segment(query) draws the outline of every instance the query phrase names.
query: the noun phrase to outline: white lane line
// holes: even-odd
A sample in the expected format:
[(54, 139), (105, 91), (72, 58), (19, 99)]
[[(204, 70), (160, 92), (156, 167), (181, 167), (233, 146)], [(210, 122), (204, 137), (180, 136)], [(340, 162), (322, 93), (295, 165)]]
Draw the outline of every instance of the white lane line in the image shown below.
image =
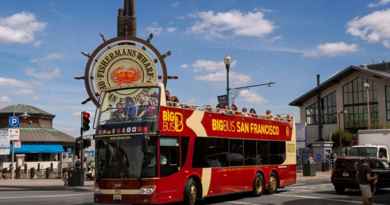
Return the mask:
[(260, 205), (258, 204), (248, 202), (240, 201), (230, 201), (232, 202), (227, 202), (231, 204), (244, 205)]
[[(314, 199), (330, 201), (337, 202), (353, 204), (362, 204), (362, 202), (360, 201), (347, 200), (337, 199), (332, 199), (324, 198), (313, 196), (306, 196), (290, 194), (282, 194), (284, 195), (279, 195), (277, 196), (288, 197), (302, 198), (307, 199)], [(379, 205), (378, 203), (377, 205)]]
[(70, 197), (76, 197), (86, 195), (93, 195), (90, 193), (81, 193), (79, 194), (65, 194), (47, 195), (43, 195), (25, 196), (16, 196), (4, 197), (0, 197), (0, 200), (19, 199), (28, 199), (45, 198), (54, 198), (61, 197), (59, 198)]

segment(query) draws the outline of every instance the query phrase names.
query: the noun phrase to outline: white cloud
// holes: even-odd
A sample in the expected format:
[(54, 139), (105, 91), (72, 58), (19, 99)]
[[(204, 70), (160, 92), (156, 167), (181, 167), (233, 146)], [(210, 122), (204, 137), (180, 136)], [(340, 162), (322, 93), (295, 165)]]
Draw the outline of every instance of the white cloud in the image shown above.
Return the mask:
[(146, 27), (145, 30), (147, 33), (151, 33), (156, 36), (158, 36), (162, 33), (165, 32), (172, 33), (177, 31), (177, 28), (175, 27), (169, 27), (165, 28), (160, 25), (159, 24), (155, 22), (156, 23), (154, 23), (150, 26)]
[(179, 67), (185, 69), (189, 68), (189, 65), (187, 64), (183, 64)]
[[(198, 80), (206, 81), (211, 82), (225, 82), (226, 80), (226, 73), (224, 72), (211, 72), (213, 73), (208, 73), (195, 76), (195, 79)], [(235, 72), (230, 72), (230, 76), (229, 74), (230, 80), (231, 82), (236, 85), (249, 83), (250, 82), (252, 81), (251, 77), (247, 75)]]
[(35, 94), (35, 91), (33, 89), (27, 88), (23, 88), (25, 89), (21, 89), (17, 90), (15, 94), (18, 95), (31, 95)]
[[(196, 81), (197, 80), (212, 82), (222, 82), (226, 81), (226, 76), (225, 65), (223, 61), (216, 61), (210, 60), (201, 59), (194, 61), (191, 66), (195, 72), (199, 74), (195, 76)], [(245, 74), (239, 73), (234, 71), (230, 71), (230, 77), (229, 75), (231, 82), (235, 85), (244, 84), (248, 83), (252, 81), (251, 77)], [(236, 69), (234, 68), (237, 63), (237, 61), (233, 61), (231, 67), (232, 70)]]
[(62, 60), (64, 57), (64, 55), (60, 53), (50, 53), (46, 55), (47, 56), (32, 59), (31, 62), (34, 63), (39, 63), (51, 61), (58, 60)]
[(178, 29), (175, 27), (170, 27), (166, 28), (166, 31), (170, 33), (172, 33), (176, 31)]
[[(200, 60), (196, 60), (192, 65), (192, 66), (195, 70), (196, 71), (205, 71), (210, 72), (214, 71), (225, 70), (225, 63), (222, 61), (215, 61), (211, 60), (199, 59)], [(231, 65), (231, 67), (234, 67), (236, 65), (237, 61), (233, 61)]]
[(147, 33), (151, 33), (156, 36), (158, 36), (163, 32), (164, 28), (156, 23), (153, 23), (152, 25), (145, 28), (145, 30)]
[(1, 96), (0, 99), (0, 103), (3, 104), (7, 104), (11, 102), (11, 99), (7, 96)]
[(239, 92), (239, 96), (245, 101), (249, 103), (257, 104), (261, 104), (266, 102), (266, 100), (261, 96), (255, 93), (248, 90), (242, 90)]
[(350, 35), (356, 36), (371, 43), (382, 43), (385, 47), (390, 48), (390, 9), (385, 9), (387, 10), (376, 11), (372, 13), (362, 17), (356, 17), (348, 23), (347, 28), (347, 33), (352, 34)]
[(378, 0), (374, 3), (371, 3), (367, 6), (371, 8), (382, 6), (383, 6), (390, 3), (390, 0)]
[(194, 15), (196, 21), (192, 27), (190, 28), (191, 32), (198, 34), (205, 34), (209, 37), (224, 38), (222, 37), (232, 36), (255, 37), (260, 38), (272, 33), (275, 28), (274, 23), (264, 18), (264, 12), (260, 11), (255, 11), (246, 13), (236, 10), (233, 10), (225, 12), (215, 12), (213, 11), (199, 12)]
[(5, 86), (21, 88), (29, 88), (32, 86), (29, 83), (19, 80), (12, 78), (10, 78), (0, 77), (0, 86)]
[(318, 46), (316, 50), (308, 51), (307, 51), (303, 53), (305, 57), (318, 57), (323, 56), (332, 57), (340, 55), (348, 54), (356, 52), (359, 50), (358, 45), (354, 44), (348, 44), (344, 42), (331, 42), (327, 43), (323, 43), (319, 45)]
[(51, 80), (60, 77), (62, 73), (60, 69), (58, 68), (50, 68), (43, 70), (38, 70), (31, 68), (29, 68), (25, 70), (25, 74), (28, 76), (32, 77), (39, 80)]
[(6, 17), (0, 17), (0, 43), (20, 43), (18, 44), (34, 43), (36, 33), (43, 30), (46, 26), (46, 23), (37, 20), (34, 14), (26, 12), (22, 12)]

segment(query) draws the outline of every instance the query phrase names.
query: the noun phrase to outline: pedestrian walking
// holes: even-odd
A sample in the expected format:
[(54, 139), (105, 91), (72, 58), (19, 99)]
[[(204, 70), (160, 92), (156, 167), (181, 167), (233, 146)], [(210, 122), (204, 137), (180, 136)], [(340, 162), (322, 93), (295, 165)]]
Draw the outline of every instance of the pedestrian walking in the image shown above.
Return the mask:
[(369, 160), (365, 158), (360, 164), (358, 168), (358, 176), (359, 184), (362, 196), (363, 205), (372, 205), (373, 201), (373, 195), (371, 185), (372, 184), (377, 180), (377, 176), (373, 176), (372, 173)]

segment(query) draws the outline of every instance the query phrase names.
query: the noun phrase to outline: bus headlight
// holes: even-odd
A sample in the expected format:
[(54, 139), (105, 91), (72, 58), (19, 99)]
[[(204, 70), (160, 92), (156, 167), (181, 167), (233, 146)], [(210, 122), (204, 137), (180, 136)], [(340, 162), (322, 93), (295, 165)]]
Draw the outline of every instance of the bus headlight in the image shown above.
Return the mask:
[(101, 194), (101, 191), (97, 183), (95, 183), (94, 189), (94, 193), (97, 194)]
[(154, 193), (156, 189), (156, 186), (148, 186), (146, 187), (142, 187), (140, 190), (141, 194), (145, 195), (149, 195)]

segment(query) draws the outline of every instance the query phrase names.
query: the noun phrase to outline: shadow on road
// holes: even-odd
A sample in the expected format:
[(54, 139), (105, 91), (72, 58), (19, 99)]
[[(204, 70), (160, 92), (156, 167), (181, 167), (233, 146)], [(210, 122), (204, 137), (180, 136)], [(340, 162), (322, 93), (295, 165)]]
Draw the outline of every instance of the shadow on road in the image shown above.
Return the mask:
[(8, 185), (6, 186), (0, 186), (0, 191), (9, 191), (16, 192), (21, 191), (19, 192), (28, 191), (60, 191), (65, 190), (70, 191), (68, 190), (79, 192), (90, 192), (92, 191), (92, 187), (76, 187), (58, 186), (39, 186), (41, 187), (35, 186), (22, 186), (12, 185)]

